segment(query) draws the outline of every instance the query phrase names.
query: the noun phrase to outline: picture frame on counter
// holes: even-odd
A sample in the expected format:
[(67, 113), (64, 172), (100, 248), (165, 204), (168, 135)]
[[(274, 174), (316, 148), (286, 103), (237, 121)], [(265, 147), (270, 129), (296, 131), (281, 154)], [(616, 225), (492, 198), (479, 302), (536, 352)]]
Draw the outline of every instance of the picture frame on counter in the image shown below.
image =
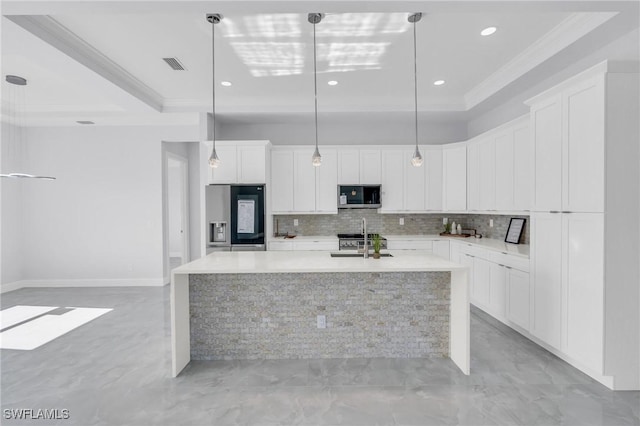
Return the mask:
[(511, 218), (510, 221), (507, 233), (505, 237), (505, 242), (515, 244), (519, 244), (524, 227), (526, 220), (525, 218)]

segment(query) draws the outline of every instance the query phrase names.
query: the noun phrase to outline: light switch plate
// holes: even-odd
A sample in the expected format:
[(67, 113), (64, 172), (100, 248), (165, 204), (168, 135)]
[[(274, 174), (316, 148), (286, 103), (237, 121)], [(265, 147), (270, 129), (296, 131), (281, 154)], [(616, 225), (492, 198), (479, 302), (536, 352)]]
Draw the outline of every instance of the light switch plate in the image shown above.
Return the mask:
[(493, 219), (490, 219), (489, 221), (489, 225), (490, 227), (494, 227), (494, 223)]
[(320, 329), (325, 329), (326, 327), (326, 316), (324, 315), (317, 315), (317, 328)]
[(298, 219), (294, 219), (293, 222), (294, 222), (294, 226), (297, 227), (299, 225), (299, 221)]

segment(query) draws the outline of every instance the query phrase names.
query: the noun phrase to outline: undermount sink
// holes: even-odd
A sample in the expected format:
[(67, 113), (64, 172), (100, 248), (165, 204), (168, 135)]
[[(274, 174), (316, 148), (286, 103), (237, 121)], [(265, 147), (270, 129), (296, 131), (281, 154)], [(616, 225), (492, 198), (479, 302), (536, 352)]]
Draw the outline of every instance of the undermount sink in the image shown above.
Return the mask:
[[(334, 252), (330, 253), (331, 257), (363, 257), (363, 253), (349, 252)], [(380, 253), (381, 258), (382, 257), (394, 257), (389, 253)], [(373, 258), (373, 254), (369, 253), (369, 258)]]

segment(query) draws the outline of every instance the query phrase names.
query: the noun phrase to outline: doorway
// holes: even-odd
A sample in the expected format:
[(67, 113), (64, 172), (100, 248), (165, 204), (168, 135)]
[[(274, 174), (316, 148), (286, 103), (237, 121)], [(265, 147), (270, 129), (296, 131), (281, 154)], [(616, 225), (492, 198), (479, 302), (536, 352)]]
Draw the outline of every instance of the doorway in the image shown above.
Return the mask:
[(188, 160), (175, 154), (167, 152), (167, 191), (168, 225), (167, 229), (169, 253), (169, 270), (188, 262), (189, 262), (189, 231), (188, 188)]

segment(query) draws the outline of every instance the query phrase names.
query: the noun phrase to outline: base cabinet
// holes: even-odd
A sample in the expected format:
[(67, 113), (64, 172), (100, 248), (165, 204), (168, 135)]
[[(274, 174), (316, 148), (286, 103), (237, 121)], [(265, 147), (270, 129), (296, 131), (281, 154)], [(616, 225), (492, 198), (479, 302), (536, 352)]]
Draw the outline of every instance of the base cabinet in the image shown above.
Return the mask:
[(530, 282), (529, 273), (524, 272), (513, 268), (506, 268), (505, 274), (506, 294), (507, 299), (506, 308), (506, 319), (526, 331), (530, 331)]

